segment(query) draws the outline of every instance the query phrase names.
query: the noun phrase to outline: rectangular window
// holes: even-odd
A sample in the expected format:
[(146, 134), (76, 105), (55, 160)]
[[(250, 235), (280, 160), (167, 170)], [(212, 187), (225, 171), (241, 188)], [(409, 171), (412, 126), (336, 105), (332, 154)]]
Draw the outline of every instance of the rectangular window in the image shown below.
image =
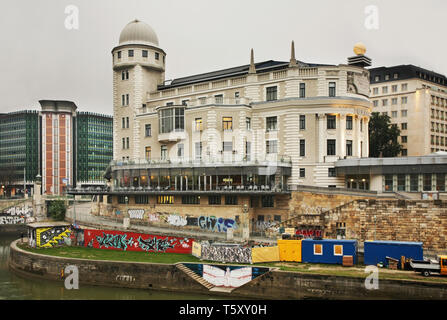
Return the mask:
[(346, 155), (348, 156), (352, 156), (352, 145), (353, 141), (351, 140), (346, 140)]
[(125, 119), (123, 116), (122, 121), (122, 128), (125, 128)]
[(221, 196), (219, 195), (211, 195), (213, 196), (208, 196), (208, 204), (211, 205), (220, 205), (221, 203)]
[(266, 140), (266, 153), (269, 154), (273, 154), (277, 153), (277, 140)]
[(409, 97), (402, 97), (401, 100), (401, 104), (407, 104), (408, 98)]
[(407, 110), (401, 110), (401, 117), (407, 117)]
[(405, 175), (403, 174), (398, 174), (397, 177), (397, 190), (400, 191), (405, 191)]
[(174, 202), (174, 196), (170, 195), (161, 195), (157, 197), (157, 204), (173, 204)]
[(237, 205), (238, 201), (237, 200), (237, 196), (225, 196), (225, 204), (228, 205)]
[(394, 118), (398, 117), (397, 116), (397, 111), (392, 111), (391, 113), (391, 117)]
[(197, 160), (201, 160), (202, 150), (202, 142), (195, 142), (195, 159)]
[(203, 127), (202, 118), (196, 118), (195, 121), (195, 131), (202, 131), (203, 129)]
[(251, 143), (250, 141), (246, 141), (245, 156), (245, 161), (251, 161)]
[(327, 154), (328, 156), (332, 155), (336, 155), (336, 140), (334, 139), (328, 139), (327, 142)]
[(336, 95), (336, 83), (334, 82), (329, 82), (329, 97), (335, 97)]
[(155, 52), (155, 60), (159, 60), (159, 53), (157, 52)]
[(352, 130), (353, 128), (353, 117), (351, 116), (347, 116), (346, 119), (346, 129), (348, 130)]
[(391, 101), (392, 101), (392, 105), (397, 105), (397, 98), (392, 98)]
[(336, 116), (334, 115), (327, 115), (327, 129), (336, 129)]
[(407, 136), (401, 136), (401, 142), (403, 143), (407, 143)]
[(126, 139), (127, 150), (128, 149), (130, 148), (130, 141), (128, 136)]
[(232, 117), (223, 117), (222, 122), (223, 129), (224, 131), (231, 130), (232, 130)]
[(299, 120), (299, 126), (300, 130), (305, 130), (306, 128), (306, 116), (304, 115), (300, 115)]
[(129, 128), (129, 117), (126, 117), (126, 127)]
[(232, 145), (232, 141), (224, 141), (223, 143), (222, 150), (225, 152), (232, 152), (233, 150)]
[(220, 95), (216, 95), (214, 96), (215, 100), (215, 103), (218, 104), (223, 104), (223, 96), (221, 93)]
[(128, 50), (128, 55), (129, 57), (133, 57), (134, 55), (134, 50)]
[(299, 170), (299, 174), (300, 178), (304, 178), (305, 176), (305, 168), (300, 168)]
[(121, 59), (121, 51), (118, 51), (117, 54), (117, 58), (120, 59)]
[(168, 158), (168, 149), (166, 145), (162, 145), (161, 148), (161, 160), (167, 160)]
[(200, 204), (200, 196), (194, 195), (186, 195), (182, 196), (182, 204)]
[(251, 119), (250, 117), (246, 117), (246, 130), (251, 130)]
[(118, 203), (121, 204), (126, 204), (126, 198), (128, 197), (124, 196), (118, 196)]
[(343, 245), (334, 245), (334, 256), (343, 256)]
[(184, 157), (184, 144), (181, 143), (177, 145), (177, 157), (181, 158)]
[(397, 87), (399, 86), (395, 85), (392, 85), (392, 91), (393, 93), (397, 92)]
[(373, 102), (373, 106), (376, 107), (378, 107), (378, 103), (379, 101), (378, 100), (374, 100)]
[(275, 87), (267, 87), (266, 90), (266, 101), (272, 101), (277, 100), (277, 86), (273, 86)]
[(335, 168), (328, 168), (328, 177), (336, 177), (336, 172)]
[(410, 174), (410, 191), (415, 191), (417, 192), (418, 190), (419, 178), (418, 174)]
[(301, 98), (305, 98), (306, 94), (306, 92), (305, 83), (300, 83), (299, 88), (299, 97)]
[(271, 117), (267, 117), (266, 120), (266, 131), (276, 131), (277, 129), (277, 117), (275, 116)]
[(382, 87), (382, 92), (383, 94), (387, 94), (388, 92), (388, 87), (384, 86), (386, 87)]
[(376, 87), (377, 88), (373, 88), (373, 94), (376, 95), (378, 94), (378, 88)]
[(182, 100), (181, 103), (183, 106), (187, 106), (188, 105), (188, 101), (190, 100), (186, 99), (184, 100)]
[(430, 173), (423, 175), (423, 191), (431, 191), (432, 189), (432, 174)]
[(150, 146), (146, 146), (145, 149), (145, 159), (147, 160), (151, 160), (151, 148)]
[(135, 198), (135, 204), (148, 204), (149, 202), (149, 196), (147, 195), (136, 195)]
[(151, 135), (151, 124), (145, 124), (145, 135), (146, 137), (150, 137)]
[(271, 195), (265, 195), (267, 196), (262, 196), (261, 200), (262, 204), (262, 207), (274, 207), (274, 197)]
[(184, 109), (182, 108), (175, 108), (175, 131), (178, 132), (184, 131)]
[(125, 149), (125, 138), (122, 138), (122, 149)]
[(323, 248), (322, 244), (314, 244), (314, 248), (313, 246), (314, 251), (314, 255), (323, 255)]
[(401, 129), (403, 130), (407, 130), (407, 123), (401, 123)]
[(382, 106), (387, 106), (388, 104), (388, 99), (383, 99), (382, 102)]
[(148, 56), (148, 50), (142, 50), (142, 57), (147, 58)]
[(408, 85), (406, 84), (402, 84), (401, 89), (402, 91), (406, 91), (408, 89)]
[(305, 139), (300, 139), (300, 147), (299, 151), (300, 153), (300, 157), (305, 157)]

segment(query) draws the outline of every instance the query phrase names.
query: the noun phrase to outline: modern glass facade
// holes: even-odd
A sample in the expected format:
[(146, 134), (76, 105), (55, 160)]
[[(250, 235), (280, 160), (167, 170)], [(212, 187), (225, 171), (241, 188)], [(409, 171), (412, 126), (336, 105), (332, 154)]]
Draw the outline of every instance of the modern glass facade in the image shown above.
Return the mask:
[(77, 182), (97, 181), (102, 181), (105, 169), (106, 169), (113, 157), (113, 120), (111, 116), (102, 115), (86, 112), (78, 112), (76, 119), (76, 164), (76, 178)]
[(40, 136), (40, 119), (38, 111), (28, 110), (24, 111), (9, 113), (0, 115), (0, 177), (1, 183), (8, 185), (18, 185), (22, 186), (24, 182), (24, 173), (27, 182), (34, 181), (36, 176), (40, 173), (39, 158)]

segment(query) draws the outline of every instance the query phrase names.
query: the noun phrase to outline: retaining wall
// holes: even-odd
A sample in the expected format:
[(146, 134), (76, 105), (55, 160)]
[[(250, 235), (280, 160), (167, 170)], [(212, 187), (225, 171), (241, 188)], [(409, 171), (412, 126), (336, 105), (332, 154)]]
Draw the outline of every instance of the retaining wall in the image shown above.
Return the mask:
[[(222, 296), (226, 293), (209, 291), (174, 265), (149, 263), (135, 263), (112, 261), (103, 261), (57, 257), (53, 257), (24, 251), (17, 247), (16, 241), (11, 244), (9, 264), (12, 270), (24, 276), (30, 276), (49, 280), (60, 281), (63, 287), (61, 272), (67, 265), (76, 265), (79, 270), (79, 285), (87, 284), (94, 285), (175, 291)], [(318, 299), (447, 299), (447, 286), (443, 284), (413, 281), (391, 280), (380, 280), (379, 284), (380, 290), (367, 290), (364, 285), (365, 279), (361, 278), (334, 276), (327, 276), (285, 271), (271, 271), (232, 291), (227, 297), (271, 299), (301, 299), (305, 298)]]

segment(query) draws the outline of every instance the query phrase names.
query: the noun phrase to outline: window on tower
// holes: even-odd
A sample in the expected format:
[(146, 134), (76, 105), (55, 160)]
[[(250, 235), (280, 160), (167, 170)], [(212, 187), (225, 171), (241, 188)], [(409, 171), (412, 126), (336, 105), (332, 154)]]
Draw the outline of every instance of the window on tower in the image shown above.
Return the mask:
[(128, 55), (129, 57), (133, 57), (134, 55), (134, 50), (128, 50)]
[(157, 52), (155, 52), (155, 59), (158, 60), (159, 60), (159, 53)]
[(142, 57), (147, 58), (148, 56), (148, 50), (142, 50)]

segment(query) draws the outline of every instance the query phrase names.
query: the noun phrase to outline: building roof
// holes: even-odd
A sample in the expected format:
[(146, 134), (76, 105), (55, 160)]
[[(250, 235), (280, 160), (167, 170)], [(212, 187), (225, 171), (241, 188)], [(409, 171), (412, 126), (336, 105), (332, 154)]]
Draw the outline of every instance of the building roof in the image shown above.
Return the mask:
[[(244, 76), (248, 74), (250, 64), (239, 66), (220, 70), (216, 71), (199, 74), (191, 76), (174, 79), (170, 83), (166, 85), (162, 85), (158, 86), (158, 90), (164, 90), (176, 87), (188, 85), (197, 83), (226, 78), (240, 76)], [(256, 72), (259, 73), (266, 72), (278, 69), (285, 69), (289, 67), (289, 62), (270, 60), (260, 62), (255, 64)], [(306, 63), (299, 61), (297, 62), (305, 67), (332, 66), (334, 65), (320, 64)]]
[[(439, 73), (409, 64), (410, 65), (400, 65), (389, 67), (381, 67), (373, 68), (369, 69), (370, 73), (370, 81), (371, 85), (378, 83), (400, 80), (410, 79), (414, 78), (418, 78), (424, 80), (440, 85), (447, 86), (447, 77)], [(385, 75), (389, 75), (389, 79), (385, 81)], [(398, 79), (394, 78), (394, 74), (398, 74)], [(375, 81), (376, 76), (379, 76), (379, 80)]]
[(363, 158), (338, 160), (335, 164), (337, 174), (380, 174), (429, 173), (447, 173), (447, 153), (438, 152), (427, 155), (421, 156), (400, 157), (378, 158)]
[(120, 35), (119, 41), (119, 45), (133, 44), (138, 44), (149, 45), (158, 47), (159, 45), (158, 38), (156, 34), (152, 28), (147, 24), (136, 19), (132, 21), (125, 26)]
[(71, 224), (67, 222), (53, 221), (49, 221), (45, 222), (40, 222), (28, 223), (27, 226), (31, 228), (46, 228), (51, 227), (66, 226), (70, 226)]

